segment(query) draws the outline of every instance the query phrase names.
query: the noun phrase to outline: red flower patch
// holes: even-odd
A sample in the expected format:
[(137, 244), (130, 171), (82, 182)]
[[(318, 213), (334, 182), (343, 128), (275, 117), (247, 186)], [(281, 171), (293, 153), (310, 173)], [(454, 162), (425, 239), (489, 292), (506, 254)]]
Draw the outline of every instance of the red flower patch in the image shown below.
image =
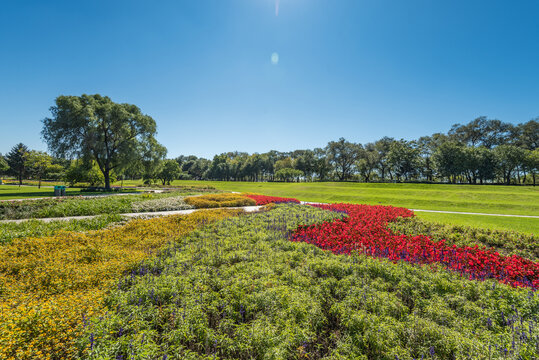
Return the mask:
[(291, 241), (301, 241), (310, 243), (338, 254), (349, 254), (354, 250), (371, 256), (389, 259), (394, 262), (401, 260), (422, 264), (441, 264), (450, 270), (458, 272), (473, 279), (483, 280), (489, 278), (495, 278), (501, 282), (515, 286), (535, 288), (539, 287), (539, 263), (517, 256), (503, 256), (494, 251), (477, 247), (461, 247), (446, 245), (444, 240), (436, 242), (425, 236), (395, 235), (386, 225), (397, 218), (414, 216), (413, 212), (407, 209), (387, 206), (378, 206), (343, 204), (334, 204), (330, 205), (314, 205), (324, 209), (348, 213), (348, 217), (344, 219), (308, 226), (299, 227), (291, 236)]

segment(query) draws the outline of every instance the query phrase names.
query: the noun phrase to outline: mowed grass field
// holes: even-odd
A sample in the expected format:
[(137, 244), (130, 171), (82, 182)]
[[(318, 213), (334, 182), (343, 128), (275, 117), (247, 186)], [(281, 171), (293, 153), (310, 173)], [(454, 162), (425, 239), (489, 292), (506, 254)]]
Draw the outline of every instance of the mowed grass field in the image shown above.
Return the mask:
[[(264, 183), (242, 182), (198, 181), (175, 181), (173, 185), (198, 185), (203, 184), (213, 186), (218, 189), (227, 191), (252, 192), (268, 195), (298, 198), (302, 201), (390, 205), (415, 209), (438, 210), (466, 212), (539, 216), (539, 188), (527, 187), (479, 185), (404, 184), (379, 184), (326, 182), (322, 183)], [(418, 216), (425, 219), (452, 224), (504, 230), (520, 231), (535, 234), (539, 233), (539, 219), (472, 215), (427, 213), (417, 212)]]
[[(41, 187), (41, 190), (36, 186), (27, 186), (5, 185), (0, 185), (0, 200), (22, 199), (29, 198), (35, 198), (50, 197), (54, 196), (54, 187)], [(66, 188), (66, 195), (80, 195), (80, 188)]]

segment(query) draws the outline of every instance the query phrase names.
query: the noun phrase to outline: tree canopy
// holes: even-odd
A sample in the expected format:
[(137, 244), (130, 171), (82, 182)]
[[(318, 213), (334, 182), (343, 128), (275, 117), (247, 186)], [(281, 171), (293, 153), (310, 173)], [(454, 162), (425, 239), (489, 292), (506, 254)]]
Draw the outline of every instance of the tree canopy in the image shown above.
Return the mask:
[(22, 185), (22, 181), (25, 176), (27, 172), (26, 156), (29, 150), (26, 145), (20, 143), (15, 145), (6, 156), (6, 158), (9, 168), (9, 173), (17, 178), (19, 182), (19, 185)]
[(115, 103), (109, 97), (97, 95), (67, 96), (60, 96), (56, 98), (55, 105), (50, 108), (53, 117), (43, 119), (43, 126), (42, 135), (50, 150), (56, 155), (62, 157), (73, 157), (77, 156), (87, 160), (95, 160), (104, 177), (106, 189), (110, 189), (110, 174), (112, 170), (118, 171), (143, 157), (150, 147), (155, 145), (156, 124), (153, 118), (142, 113), (136, 105)]

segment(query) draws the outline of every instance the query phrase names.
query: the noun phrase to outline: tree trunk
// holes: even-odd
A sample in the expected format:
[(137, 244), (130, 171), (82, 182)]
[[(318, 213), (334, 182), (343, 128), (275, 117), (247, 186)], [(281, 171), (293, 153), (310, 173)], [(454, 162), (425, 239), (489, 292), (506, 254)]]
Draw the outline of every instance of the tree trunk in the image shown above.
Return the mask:
[(109, 191), (111, 190), (110, 183), (110, 169), (106, 168), (105, 169), (103, 173), (105, 182), (105, 188), (108, 192)]

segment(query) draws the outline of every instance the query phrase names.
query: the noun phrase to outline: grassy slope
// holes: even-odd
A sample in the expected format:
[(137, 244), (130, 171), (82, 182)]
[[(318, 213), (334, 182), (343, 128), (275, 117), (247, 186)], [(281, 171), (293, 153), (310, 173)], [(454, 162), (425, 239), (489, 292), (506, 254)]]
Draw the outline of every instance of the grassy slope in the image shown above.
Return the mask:
[(508, 217), (486, 216), (452, 214), (451, 214), (415, 212), (419, 218), (430, 221), (446, 224), (460, 225), (481, 228), (485, 228), (499, 230), (508, 230), (531, 234), (539, 234), (539, 219), (513, 218)]
[[(232, 191), (255, 192), (267, 195), (294, 197), (304, 201), (327, 202), (339, 202), (377, 204), (399, 206), (415, 209), (422, 209), (528, 215), (539, 215), (539, 188), (527, 187), (497, 186), (444, 185), (432, 184), (374, 184), (352, 183), (260, 183), (238, 182), (202, 182), (222, 190)], [(464, 215), (437, 214), (417, 213), (420, 217), (447, 223), (508, 230), (522, 231), (535, 234), (539, 233), (539, 219), (533, 219)], [(198, 181), (175, 181), (174, 185), (189, 185), (203, 183)]]

